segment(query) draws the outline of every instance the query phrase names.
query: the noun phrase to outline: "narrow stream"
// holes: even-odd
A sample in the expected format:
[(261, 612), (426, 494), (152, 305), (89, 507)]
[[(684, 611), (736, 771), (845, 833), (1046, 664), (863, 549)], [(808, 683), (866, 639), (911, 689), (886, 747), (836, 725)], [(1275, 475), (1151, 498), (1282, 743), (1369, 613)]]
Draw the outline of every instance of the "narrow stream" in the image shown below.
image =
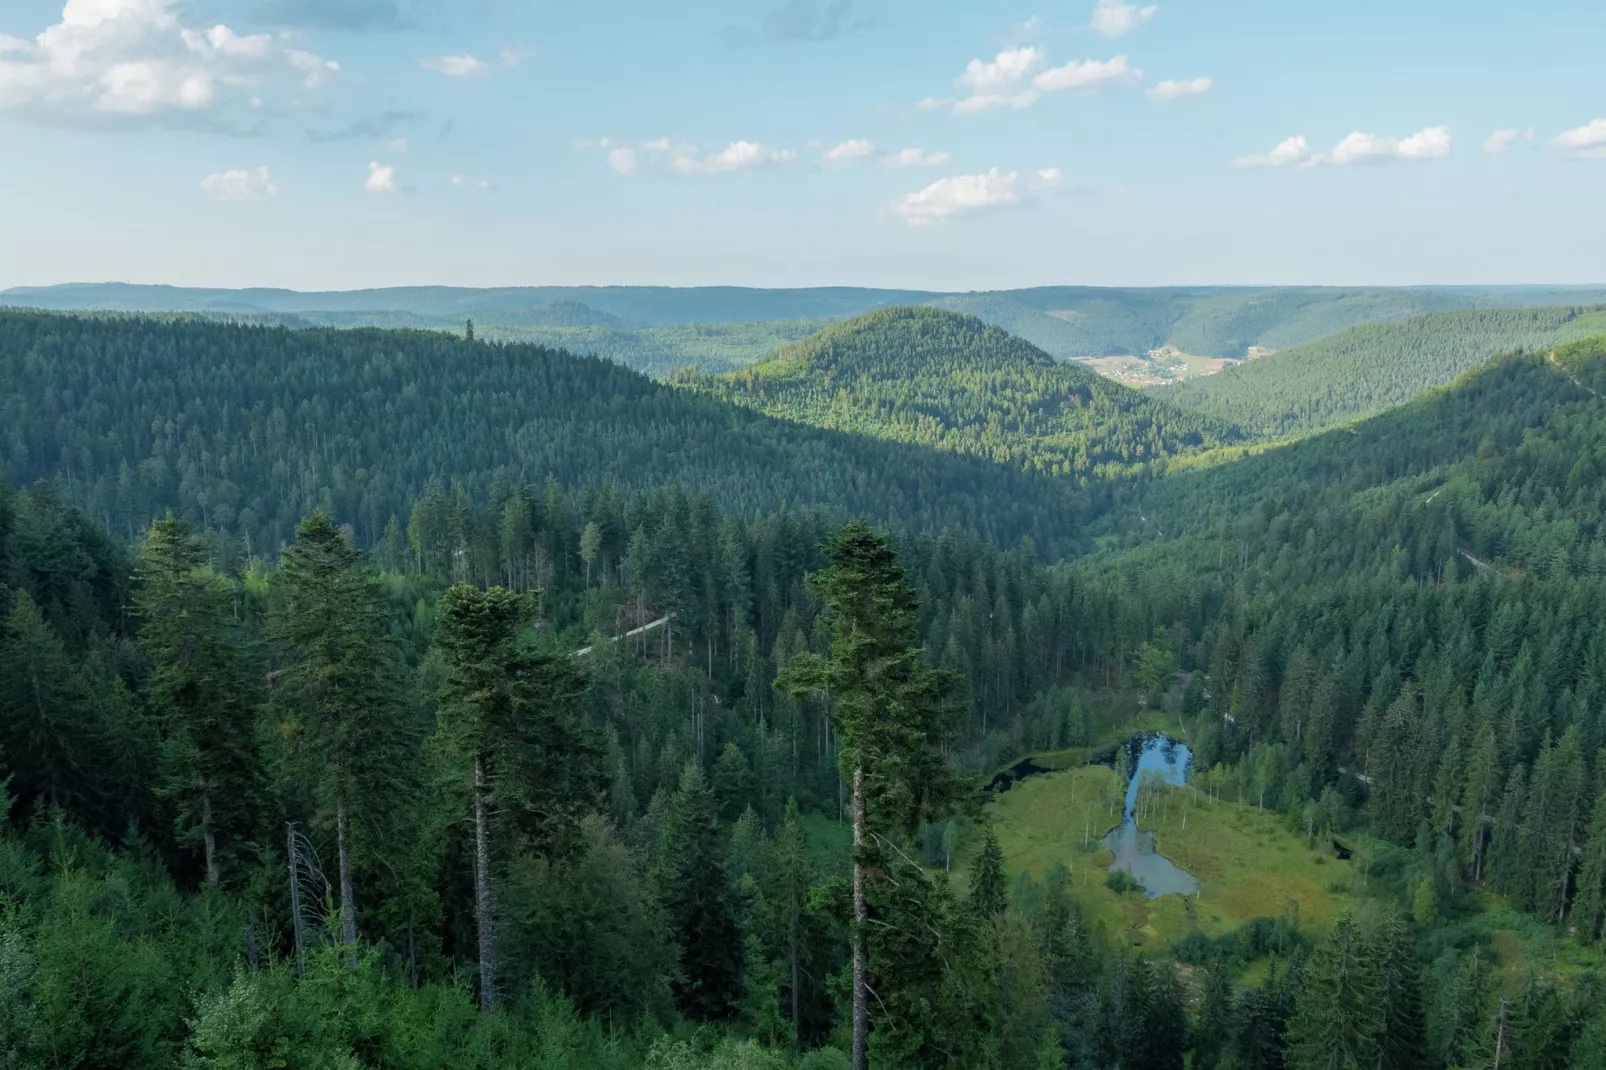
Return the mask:
[(1161, 734), (1135, 741), (1128, 753), (1136, 752), (1137, 757), (1127, 789), (1122, 824), (1109, 832), (1101, 842), (1115, 856), (1109, 869), (1125, 871), (1141, 884), (1151, 899), (1168, 894), (1194, 894), (1201, 888), (1199, 880), (1158, 853), (1154, 834), (1137, 830), (1135, 813), (1139, 789), (1145, 771), (1157, 771), (1167, 784), (1180, 785), (1185, 783), (1192, 752), (1185, 745)]

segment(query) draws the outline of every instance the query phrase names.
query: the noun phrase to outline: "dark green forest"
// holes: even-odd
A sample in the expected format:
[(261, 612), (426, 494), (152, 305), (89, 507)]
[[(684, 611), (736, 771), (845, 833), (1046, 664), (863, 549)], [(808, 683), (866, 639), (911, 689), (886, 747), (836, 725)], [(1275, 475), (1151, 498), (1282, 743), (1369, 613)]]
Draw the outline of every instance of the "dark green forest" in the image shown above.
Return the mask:
[[(5, 465), (0, 514), (0, 1067), (235, 1067), (1084, 1067), (1606, 1067), (1600, 943), (1606, 900), (1606, 338), (1505, 357), (1374, 419), (1204, 469), (1087, 482), (1027, 470), (1079, 381), (971, 319), (890, 311), (803, 354), (807, 400), (829, 373), (867, 420), (854, 433), (813, 429), (557, 352), (414, 332), (304, 330), (28, 314), (0, 316)], [(983, 785), (1022, 755), (1107, 755), (1157, 715), (1186, 737), (1209, 789), (1272, 814), (1313, 850), (1340, 838), (1356, 850), (1354, 913), (1304, 924), (1280, 902), (1242, 928), (1146, 951), (1085, 909), (1067, 864), (1009, 878)], [(995, 427), (1004, 456), (886, 440), (919, 404), (955, 427)]]
[(1163, 469), (1165, 459), (1233, 443), (1243, 438), (1233, 428), (1168, 407), (1076, 365), (1058, 363), (1040, 350), (976, 318), (929, 308), (894, 308), (867, 314), (829, 328), (746, 370), (692, 383), (724, 400), (796, 422), (976, 456), (1006, 466), (1083, 481)]
[(1400, 324), (1366, 324), (1209, 376), (1151, 389), (1147, 393), (1184, 409), (1273, 438), (1308, 433), (1360, 418), (1408, 401), (1424, 391), (1449, 382), (1498, 354), (1520, 349), (1543, 349), (1598, 334), (1606, 327), (1606, 310), (1597, 305), (1543, 308), (1439, 312), (1420, 315)]
[(610, 362), (532, 346), (473, 343), (434, 332), (292, 330), (118, 317), (87, 319), (35, 313), (0, 313), (0, 465), (20, 484), (48, 477), (125, 542), (169, 508), (201, 529), (233, 533), (242, 555), (271, 554), (292, 539), (297, 521), (319, 508), (353, 526), (362, 545), (378, 543), (391, 523), (405, 527), (409, 511), (432, 479), (484, 500), (498, 477), (554, 478), (570, 490), (610, 480), (631, 491), (672, 483), (710, 491), (721, 507), (738, 515), (823, 503), (873, 519), (933, 532), (952, 526), (1010, 546), (1024, 537), (1058, 553), (1073, 548), (1088, 493), (1047, 478), (944, 452), (803, 427), (667, 387)]

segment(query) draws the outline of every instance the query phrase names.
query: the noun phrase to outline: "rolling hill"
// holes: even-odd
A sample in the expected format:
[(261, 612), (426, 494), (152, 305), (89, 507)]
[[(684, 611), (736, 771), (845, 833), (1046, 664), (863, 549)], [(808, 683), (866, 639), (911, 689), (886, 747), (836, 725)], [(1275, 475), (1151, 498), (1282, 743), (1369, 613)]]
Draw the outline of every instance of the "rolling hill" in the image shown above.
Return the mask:
[(1424, 314), (1398, 324), (1367, 324), (1228, 370), (1216, 376), (1152, 389), (1150, 395), (1201, 414), (1272, 438), (1315, 431), (1405, 403), (1423, 391), (1448, 382), (1499, 353), (1525, 348), (1545, 348), (1606, 331), (1606, 305), (1498, 310), (1462, 310)]
[(771, 359), (742, 371), (693, 381), (695, 387), (729, 402), (802, 424), (927, 446), (1055, 475), (1117, 475), (1156, 467), (1167, 458), (1234, 442), (1242, 436), (1228, 426), (1186, 414), (1079, 367), (1056, 361), (1039, 349), (979, 319), (940, 309), (900, 307), (873, 312), (838, 324), (780, 351)]
[(807, 427), (662, 384), (606, 361), (535, 346), (465, 341), (442, 332), (265, 328), (177, 319), (0, 312), (0, 465), (13, 481), (52, 480), (116, 533), (129, 534), (170, 508), (203, 527), (234, 533), (265, 549), (288, 541), (301, 517), (320, 506), (353, 525), (363, 543), (375, 542), (393, 516), (402, 520), (433, 479), (483, 498), (499, 474), (554, 479), (571, 488), (607, 482), (637, 490), (669, 483), (710, 491), (717, 504), (737, 514), (819, 504), (916, 531), (964, 526), (1008, 546), (1029, 536), (1046, 552), (1074, 552), (1086, 500), (1069, 483), (945, 450)]

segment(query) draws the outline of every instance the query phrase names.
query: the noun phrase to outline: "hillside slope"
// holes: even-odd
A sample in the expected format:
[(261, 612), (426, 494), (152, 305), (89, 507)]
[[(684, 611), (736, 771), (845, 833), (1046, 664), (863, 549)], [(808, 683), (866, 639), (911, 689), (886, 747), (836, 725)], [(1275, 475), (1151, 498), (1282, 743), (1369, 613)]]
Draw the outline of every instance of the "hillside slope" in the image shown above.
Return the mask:
[(741, 372), (696, 381), (697, 387), (739, 405), (799, 423), (943, 449), (1057, 475), (1087, 476), (1117, 474), (1238, 439), (1234, 430), (1179, 411), (1076, 366), (1059, 363), (1035, 347), (973, 317), (933, 308), (892, 308), (844, 321), (779, 352), (774, 358)]
[(1107, 546), (1141, 547), (1139, 557), (1180, 559), (1179, 546), (1210, 546), (1197, 560), (1201, 570), (1237, 572), (1264, 553), (1260, 566), (1286, 586), (1342, 577), (1439, 581), (1448, 572), (1492, 569), (1551, 578), (1606, 575), (1606, 335), (1539, 352), (1503, 357), (1405, 406), (1342, 428), (1208, 470), (1185, 473), (1149, 484), (1132, 502), (1106, 518)]
[(1448, 382), (1500, 352), (1545, 348), (1606, 331), (1606, 306), (1563, 306), (1504, 310), (1462, 310), (1423, 314), (1400, 324), (1368, 324), (1204, 378), (1149, 390), (1150, 395), (1203, 415), (1273, 437), (1316, 431), (1403, 403), (1428, 389)]
[(905, 529), (968, 528), (1006, 545), (1031, 536), (1046, 553), (1074, 550), (1081, 504), (1068, 484), (946, 451), (805, 427), (660, 384), (612, 363), (532, 346), (471, 343), (439, 332), (262, 328), (124, 317), (83, 318), (46, 313), (0, 313), (0, 465), (16, 482), (53, 479), (117, 533), (133, 532), (169, 508), (204, 526), (238, 534), (267, 549), (290, 539), (298, 519), (319, 506), (355, 523), (362, 542), (375, 542), (393, 515), (402, 519), (433, 478), (483, 498), (499, 472), (579, 486), (610, 480), (629, 490), (674, 483), (712, 491), (717, 503), (740, 515), (809, 503), (832, 506)]

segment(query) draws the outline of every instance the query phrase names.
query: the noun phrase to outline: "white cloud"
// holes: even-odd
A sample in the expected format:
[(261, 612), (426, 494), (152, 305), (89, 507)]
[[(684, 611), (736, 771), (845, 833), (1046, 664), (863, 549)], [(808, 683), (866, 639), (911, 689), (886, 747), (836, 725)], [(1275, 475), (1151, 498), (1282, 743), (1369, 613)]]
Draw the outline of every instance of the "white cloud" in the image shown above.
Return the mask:
[(928, 153), (919, 148), (907, 148), (885, 157), (885, 162), (888, 167), (903, 168), (939, 166), (951, 161), (951, 153), (940, 151)]
[(453, 174), (450, 180), (452, 186), (456, 188), (469, 188), (485, 190), (493, 188), (493, 184), (486, 180), (479, 180), (471, 179), (462, 174)]
[(488, 74), (491, 68), (485, 62), (470, 54), (428, 56), (420, 58), (420, 64), (425, 70), (451, 77), (461, 77)]
[(1147, 91), (1148, 95), (1157, 101), (1166, 102), (1203, 95), (1209, 92), (1213, 84), (1209, 77), (1197, 77), (1192, 79), (1176, 80), (1163, 80)]
[(1275, 167), (1306, 163), (1311, 157), (1307, 140), (1304, 136), (1296, 136), (1285, 139), (1268, 153), (1261, 155), (1253, 155), (1238, 157), (1234, 162), (1234, 166), (1243, 168), (1254, 167)]
[(1402, 139), (1389, 138), (1357, 131), (1348, 135), (1325, 157), (1316, 158), (1313, 162), (1328, 162), (1339, 165), (1390, 160), (1430, 160), (1446, 158), (1451, 154), (1452, 140), (1450, 128), (1445, 125), (1423, 129)]
[(676, 172), (684, 174), (710, 174), (727, 173), (786, 163), (796, 160), (796, 153), (789, 150), (771, 150), (757, 142), (739, 140), (730, 143), (725, 149), (699, 158), (691, 147), (684, 147), (675, 156), (672, 166)]
[(485, 76), (496, 70), (505, 70), (517, 67), (530, 53), (526, 51), (503, 50), (495, 63), (485, 61), (468, 53), (421, 57), (420, 64), (425, 70), (451, 77)]
[(845, 167), (864, 157), (872, 155), (875, 151), (873, 143), (865, 139), (849, 139), (838, 144), (825, 152), (824, 158), (827, 165), (833, 167)]
[(625, 147), (619, 147), (609, 151), (607, 159), (610, 167), (618, 173), (629, 175), (635, 173), (638, 165), (638, 159), (636, 150)]
[(269, 34), (241, 35), (221, 23), (205, 30), (182, 25), (178, 0), (66, 0), (59, 22), (44, 29), (31, 41), (9, 36), (0, 37), (0, 109), (27, 109), (51, 118), (146, 117), (205, 112), (224, 104), (246, 104), (262, 86), (286, 75), (298, 75), (305, 85), (317, 85), (339, 70), (338, 64), (304, 51), (280, 46)]
[(1050, 188), (1062, 182), (1062, 175), (1056, 168), (1037, 171), (1023, 186), (1018, 171), (1004, 172), (995, 167), (984, 173), (949, 177), (935, 181), (922, 189), (899, 198), (890, 205), (890, 211), (912, 226), (928, 226), (950, 218), (1023, 203), (1030, 198), (1031, 192)]
[(1137, 84), (1142, 79), (1142, 71), (1129, 66), (1125, 55), (1119, 55), (1107, 61), (1089, 60), (1071, 63), (1042, 72), (1033, 79), (1034, 88), (1045, 92), (1066, 91), (1093, 91)]
[(1487, 154), (1493, 155), (1502, 154), (1510, 150), (1522, 141), (1532, 141), (1534, 134), (1533, 129), (1523, 130), (1513, 128), (1498, 130), (1490, 134), (1483, 142), (1483, 151)]
[(381, 164), (377, 161), (371, 161), (368, 167), (368, 176), (364, 184), (364, 188), (368, 193), (385, 194), (392, 194), (398, 192), (398, 186), (396, 180), (396, 171), (394, 166)]
[(1107, 37), (1118, 37), (1133, 31), (1152, 19), (1158, 10), (1156, 4), (1141, 7), (1123, 0), (1098, 0), (1090, 25), (1095, 32)]
[(260, 166), (252, 170), (236, 169), (206, 176), (201, 183), (202, 189), (211, 197), (220, 201), (243, 201), (276, 195), (278, 191), (266, 166)]
[(1568, 130), (1554, 137), (1551, 142), (1553, 147), (1576, 158), (1606, 159), (1606, 118), (1597, 118), (1584, 125)]
[(1033, 45), (1002, 50), (990, 61), (972, 59), (955, 83), (969, 94), (959, 99), (929, 97), (919, 103), (921, 110), (930, 110), (951, 107), (955, 114), (973, 114), (1002, 109), (1022, 109), (1035, 104), (1044, 93), (1070, 91), (1092, 91), (1134, 84), (1141, 80), (1142, 70), (1129, 66), (1126, 56), (1117, 56), (1107, 61), (1093, 60), (1073, 61), (1059, 67), (1044, 69), (1047, 56)]
[(1287, 138), (1268, 154), (1239, 157), (1233, 164), (1238, 167), (1272, 167), (1294, 165), (1307, 169), (1325, 164), (1344, 165), (1390, 161), (1424, 161), (1442, 159), (1450, 156), (1453, 142), (1450, 128), (1445, 126), (1428, 127), (1404, 138), (1381, 137), (1375, 134), (1357, 131), (1346, 136), (1328, 153), (1311, 154), (1306, 138), (1299, 136)]
[(391, 152), (402, 153), (406, 152), (409, 146), (408, 139), (406, 137), (393, 139), (386, 143)]

